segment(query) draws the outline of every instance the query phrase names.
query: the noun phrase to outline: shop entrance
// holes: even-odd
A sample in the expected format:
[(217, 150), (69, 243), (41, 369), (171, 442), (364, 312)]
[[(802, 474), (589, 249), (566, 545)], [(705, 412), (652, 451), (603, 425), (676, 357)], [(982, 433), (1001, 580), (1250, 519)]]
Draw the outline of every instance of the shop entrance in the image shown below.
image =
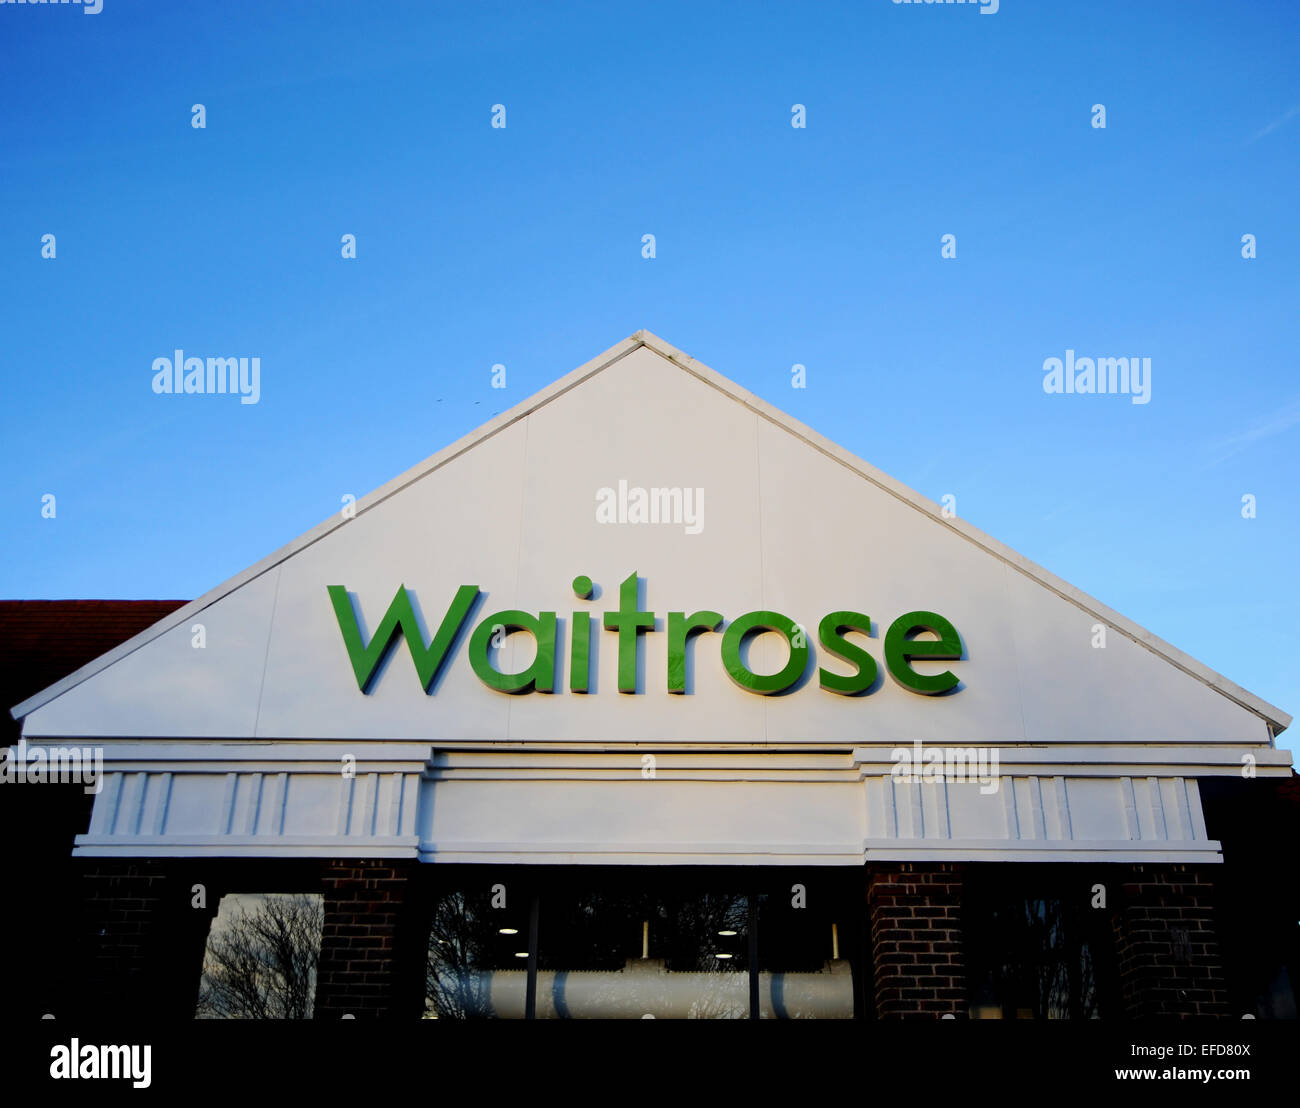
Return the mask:
[(863, 870), (792, 870), (756, 867), (456, 867), (432, 874), (424, 1018), (449, 1019), (718, 1018), (853, 1018), (863, 1011)]

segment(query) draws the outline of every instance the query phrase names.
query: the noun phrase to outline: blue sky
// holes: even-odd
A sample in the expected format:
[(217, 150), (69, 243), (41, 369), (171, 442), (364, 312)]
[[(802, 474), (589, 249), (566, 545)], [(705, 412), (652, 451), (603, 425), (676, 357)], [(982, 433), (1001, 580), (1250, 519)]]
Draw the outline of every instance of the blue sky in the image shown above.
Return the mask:
[[(329, 516), (344, 492), (367, 492), (641, 327), (645, 326), (934, 500), (953, 493), (963, 517), (1286, 711), (1300, 710), (1295, 573), (1300, 259), (1300, 8), (1288, 0), (1242, 4), (1002, 1), (999, 11), (889, 3), (730, 4), (151, 3), (103, 0), (103, 8), (0, 6), (0, 375), (3, 597), (196, 597)], [(152, 360), (175, 350), (260, 356), (261, 402), (158, 397), (150, 390)], [(1043, 360), (1080, 355), (1151, 357), (1152, 399), (1044, 394)], [(509, 389), (489, 388), (492, 364), (507, 365)], [(340, 259), (341, 234), (357, 235), (357, 260)], [(807, 366), (807, 389), (790, 388), (792, 364)], [(41, 519), (43, 494), (57, 495), (57, 520)], [(957, 258), (940, 258), (941, 235), (957, 236)], [(507, 106), (506, 129), (489, 126), (495, 103)], [(41, 258), (43, 234), (56, 234), (56, 259)], [(793, 104), (805, 104), (807, 128), (790, 127)], [(205, 104), (207, 128), (191, 127), (192, 104)], [(1245, 233), (1256, 235), (1258, 258), (1240, 256)], [(1091, 126), (1093, 104), (1106, 105), (1106, 129)], [(644, 233), (656, 235), (656, 258), (641, 257)], [(1242, 519), (1243, 495), (1256, 497), (1257, 518)]]

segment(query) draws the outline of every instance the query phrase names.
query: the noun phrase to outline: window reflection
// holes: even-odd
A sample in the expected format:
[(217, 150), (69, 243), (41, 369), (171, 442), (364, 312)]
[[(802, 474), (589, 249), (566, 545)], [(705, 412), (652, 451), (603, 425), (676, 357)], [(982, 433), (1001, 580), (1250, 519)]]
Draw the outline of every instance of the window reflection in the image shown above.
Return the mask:
[(786, 882), (758, 897), (758, 918), (761, 1019), (853, 1018), (855, 1001), (852, 960), (856, 955), (856, 916), (851, 902), (829, 883), (807, 884)]
[(543, 919), (539, 944), (538, 1018), (662, 1018), (735, 1019), (748, 1017), (748, 899), (740, 892), (661, 888), (647, 890), (589, 889), (559, 890), (543, 899)]
[(1097, 955), (1108, 950), (1105, 913), (1089, 910), (1087, 899), (1073, 887), (1052, 881), (1040, 881), (1039, 896), (1025, 896), (1023, 890), (993, 885), (971, 892), (966, 915), (971, 996), (970, 1016), (979, 1019), (1095, 1019), (1102, 1018), (1109, 994), (1106, 986), (1111, 975), (1107, 962), (1099, 964)]
[[(757, 912), (759, 1011), (763, 1018), (853, 1018), (854, 988), (848, 945), (839, 950), (839, 921), (852, 918), (847, 908), (818, 889), (812, 906), (792, 903), (789, 894), (749, 893), (663, 872), (649, 875), (626, 872), (592, 881), (571, 874), (540, 884), (535, 1018), (634, 1018), (744, 1019), (750, 1017), (750, 911)], [(486, 881), (476, 891), (446, 890), (435, 897), (427, 963), (426, 1012), (427, 1018), (523, 1018), (527, 1002), (528, 899), (512, 886), (514, 912), (493, 906)]]
[(323, 898), (318, 894), (257, 894), (225, 894), (212, 923), (207, 941), (195, 1018), (274, 1019), (312, 1019), (323, 921)]
[(492, 892), (486, 889), (481, 892), (450, 891), (435, 898), (426, 969), (426, 1018), (474, 1019), (485, 1018), (518, 1018), (523, 1016), (525, 977), (520, 965), (526, 960), (528, 937), (527, 910), (511, 910), (499, 904), (494, 908)]

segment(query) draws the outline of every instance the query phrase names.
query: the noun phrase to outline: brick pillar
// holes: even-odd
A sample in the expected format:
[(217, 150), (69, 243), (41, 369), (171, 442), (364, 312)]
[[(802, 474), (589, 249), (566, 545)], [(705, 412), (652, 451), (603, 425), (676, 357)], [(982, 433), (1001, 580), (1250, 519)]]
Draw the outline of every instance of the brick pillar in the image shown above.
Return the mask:
[(917, 1017), (934, 1019), (948, 1012), (965, 1019), (968, 1007), (960, 919), (962, 880), (960, 866), (949, 863), (888, 863), (869, 867), (868, 908), (874, 970), (876, 1014), (881, 1019)]
[(423, 971), (414, 958), (404, 958), (403, 936), (414, 862), (345, 860), (327, 862), (323, 869), (324, 916), (315, 1001), (315, 1018), (339, 1018), (346, 1014), (364, 1018), (404, 1015), (411, 989), (407, 976)]
[[(78, 1010), (98, 1015), (118, 1015), (148, 1018), (175, 1014), (176, 977), (167, 964), (171, 948), (167, 877), (159, 863), (148, 860), (99, 859), (88, 862), (83, 872), (83, 938), (87, 979), (73, 998)], [(192, 985), (197, 989), (197, 967)]]
[(1214, 923), (1212, 884), (1192, 866), (1169, 864), (1133, 864), (1122, 885), (1114, 921), (1118, 975), (1125, 1013), (1129, 1018), (1158, 1017), (1226, 1016), (1227, 1012), (1226, 985)]

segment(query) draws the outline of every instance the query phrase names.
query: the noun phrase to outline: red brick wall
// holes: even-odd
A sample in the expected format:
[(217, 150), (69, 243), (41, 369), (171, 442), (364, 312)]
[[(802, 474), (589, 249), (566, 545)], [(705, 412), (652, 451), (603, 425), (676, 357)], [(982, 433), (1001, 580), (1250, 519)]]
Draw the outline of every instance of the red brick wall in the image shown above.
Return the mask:
[(70, 986), (68, 1004), (75, 1012), (105, 1015), (133, 1015), (148, 1018), (193, 1018), (209, 914), (191, 910), (189, 886), (175, 876), (167, 864), (147, 859), (92, 859), (82, 869), (81, 939), (85, 977)]
[(315, 1018), (341, 1018), (347, 1013), (359, 1019), (409, 1014), (412, 976), (423, 989), (423, 970), (405, 956), (410, 945), (405, 925), (410, 918), (412, 862), (347, 860), (331, 861), (323, 866), (324, 917), (315, 1002)]
[(1199, 870), (1185, 865), (1135, 864), (1128, 868), (1114, 918), (1117, 964), (1126, 1017), (1164, 1017), (1227, 1016), (1226, 986), (1215, 929), (1212, 884)]
[(129, 1014), (147, 1007), (149, 995), (156, 984), (157, 917), (165, 879), (156, 864), (106, 858), (89, 864), (83, 876), (85, 925), (84, 938), (88, 948), (85, 963), (88, 979), (83, 996), (89, 1011), (107, 1012), (111, 1006), (120, 1005)]
[(878, 1018), (940, 1018), (945, 1012), (966, 1018), (967, 999), (960, 919), (962, 888), (961, 867), (950, 863), (891, 863), (869, 867), (867, 891), (870, 935), (873, 953), (876, 1014)]

